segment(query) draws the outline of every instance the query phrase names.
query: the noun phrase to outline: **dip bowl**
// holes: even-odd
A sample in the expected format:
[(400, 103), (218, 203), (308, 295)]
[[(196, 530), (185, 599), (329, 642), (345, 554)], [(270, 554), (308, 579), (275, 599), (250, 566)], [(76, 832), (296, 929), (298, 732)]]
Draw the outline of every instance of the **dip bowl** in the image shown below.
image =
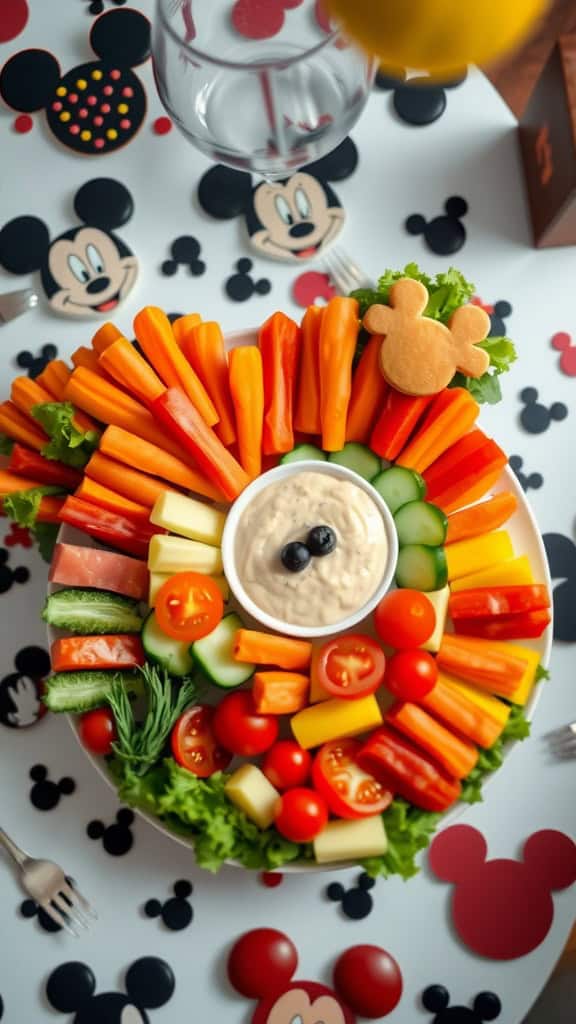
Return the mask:
[[(236, 600), (251, 617), (271, 631), (294, 637), (310, 639), (332, 636), (336, 633), (351, 629), (369, 615), (392, 585), (396, 568), (398, 552), (398, 543), (396, 530), (392, 516), (381, 496), (370, 483), (351, 469), (334, 463), (309, 460), (302, 460), (273, 468), (254, 480), (235, 501), (228, 513), (221, 543), (224, 573)], [(387, 542), (388, 552), (382, 575), (371, 597), (344, 618), (326, 625), (305, 625), (289, 623), (262, 610), (247, 593), (238, 572), (236, 553), (236, 541), (239, 522), (244, 512), (257, 495), (272, 484), (276, 484), (304, 472), (313, 472), (332, 477), (335, 482), (346, 481), (354, 484), (368, 495), (381, 515)]]

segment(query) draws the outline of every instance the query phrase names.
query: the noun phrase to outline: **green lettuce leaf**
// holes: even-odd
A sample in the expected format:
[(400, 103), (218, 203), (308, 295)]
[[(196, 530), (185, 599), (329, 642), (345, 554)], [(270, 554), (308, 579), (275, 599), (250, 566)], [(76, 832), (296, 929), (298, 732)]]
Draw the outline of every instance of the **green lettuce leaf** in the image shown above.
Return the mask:
[(64, 493), (63, 488), (56, 486), (41, 486), (11, 493), (3, 499), (4, 512), (9, 518), (21, 526), (31, 528), (36, 527), (36, 521), (42, 499), (44, 496)]
[(476, 766), (463, 782), (461, 799), (468, 803), (482, 802), (482, 786), (487, 776), (502, 766), (504, 758), (504, 745), (511, 740), (525, 740), (530, 734), (530, 725), (525, 716), (523, 708), (513, 704), (508, 721), (500, 737), (491, 748), (481, 750)]
[(365, 860), (362, 865), (365, 871), (372, 877), (382, 876), (387, 877), (393, 874), (399, 874), (405, 881), (419, 872), (414, 859), (419, 852), (427, 847), (442, 815), (421, 810), (397, 797), (383, 814), (383, 820), (388, 840), (388, 850), (384, 856)]
[(541, 681), (548, 681), (550, 678), (550, 673), (547, 669), (546, 670), (540, 662), (537, 668), (535, 678), (535, 683), (539, 683)]
[(44, 561), (50, 564), (52, 559), (59, 529), (59, 524), (49, 523), (36, 523), (33, 529), (33, 535), (38, 547), (39, 552)]
[(10, 455), (12, 451), (15, 442), (10, 438), (5, 435), (0, 434), (0, 455)]
[(42, 453), (46, 458), (60, 461), (75, 468), (83, 468), (98, 445), (99, 435), (94, 431), (82, 431), (76, 428), (73, 423), (74, 409), (70, 402), (55, 402), (36, 405), (32, 409), (32, 414), (45, 430), (50, 439), (49, 444), (43, 448)]
[(467, 388), (479, 404), (497, 404), (502, 398), (500, 383), (498, 379), (499, 375), (508, 371), (517, 358), (516, 350), (512, 341), (506, 337), (490, 337), (479, 343), (478, 347), (484, 349), (490, 357), (489, 369), (479, 378), (470, 378), (458, 373), (451, 382), (451, 386), (459, 386)]

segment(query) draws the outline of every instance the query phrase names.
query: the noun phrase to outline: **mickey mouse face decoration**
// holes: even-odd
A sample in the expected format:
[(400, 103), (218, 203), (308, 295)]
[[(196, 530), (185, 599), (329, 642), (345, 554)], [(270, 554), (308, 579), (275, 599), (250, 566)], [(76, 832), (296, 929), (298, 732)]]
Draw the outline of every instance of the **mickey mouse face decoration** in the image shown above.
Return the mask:
[(50, 673), (50, 657), (45, 649), (35, 646), (28, 646), (21, 649), (14, 658), (15, 671), (8, 674), (0, 680), (0, 723), (10, 728), (24, 728), (35, 724), (46, 712), (46, 707), (42, 702), (43, 681)]
[(26, 274), (40, 269), (43, 288), (52, 310), (65, 316), (86, 318), (109, 315), (130, 292), (136, 280), (138, 267), (137, 260), (124, 242), (111, 233), (111, 229), (121, 226), (129, 220), (133, 212), (133, 197), (119, 181), (107, 178), (98, 178), (85, 183), (77, 192), (74, 201), (74, 210), (82, 225), (67, 231), (51, 241), (48, 226), (35, 216), (21, 216), (7, 223), (0, 232), (0, 265), (14, 274)]
[(358, 152), (351, 138), (346, 138), (332, 153), (300, 170), (282, 182), (261, 182), (254, 187), (250, 174), (219, 165), (211, 168), (202, 177), (198, 186), (198, 200), (203, 210), (215, 219), (230, 219), (243, 215), (251, 244), (263, 255), (283, 261), (296, 262), (315, 257), (334, 241), (343, 226), (345, 214), (340, 201), (328, 183), (347, 179), (354, 171), (358, 162)]
[(58, 61), (49, 51), (38, 49), (28, 49), (16, 54), (6, 62), (0, 74), (0, 95), (7, 105), (18, 112), (29, 113), (45, 109), (49, 127), (59, 142), (78, 153), (96, 155), (112, 152), (124, 145), (132, 139), (144, 120), (147, 105), (144, 87), (131, 68), (144, 62), (150, 56), (150, 23), (145, 16), (134, 10), (110, 10), (93, 23), (90, 35), (92, 49), (100, 59), (77, 66), (62, 76)]
[(170, 1000), (174, 992), (175, 982), (173, 972), (166, 962), (156, 957), (148, 956), (136, 960), (128, 969), (125, 980), (126, 995), (114, 992), (101, 993), (95, 996), (96, 980), (91, 968), (82, 962), (66, 962), (57, 967), (49, 976), (46, 985), (46, 995), (49, 1003), (57, 1011), (68, 1014), (73, 1013), (72, 1024), (150, 1024), (150, 1019), (145, 1010), (161, 1008)]

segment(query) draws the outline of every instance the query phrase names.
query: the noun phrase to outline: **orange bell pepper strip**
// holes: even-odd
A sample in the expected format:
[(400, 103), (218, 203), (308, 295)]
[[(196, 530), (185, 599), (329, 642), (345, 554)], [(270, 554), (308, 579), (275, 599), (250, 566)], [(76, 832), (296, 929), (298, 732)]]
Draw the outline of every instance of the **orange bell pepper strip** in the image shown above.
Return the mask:
[(229, 370), (230, 392), (234, 411), (240, 463), (250, 478), (255, 479), (262, 472), (262, 448), (264, 401), (264, 392), (262, 358), (259, 350), (255, 345), (235, 347), (229, 354)]
[(319, 351), (320, 332), (324, 310), (320, 307), (310, 306), (305, 312), (301, 325), (302, 344), (300, 366), (294, 418), (294, 426), (297, 431), (307, 434), (319, 435), (321, 431)]
[(139, 636), (115, 634), (111, 635), (66, 637), (57, 639), (52, 643), (50, 655), (53, 672), (72, 671), (88, 669), (129, 669), (144, 665), (146, 659)]
[(319, 353), (322, 435), (322, 448), (327, 451), (338, 451), (342, 449), (346, 440), (346, 425), (352, 388), (352, 367), (360, 324), (358, 319), (359, 309), (358, 303), (354, 298), (336, 297), (330, 300), (324, 311), (320, 332)]
[(380, 352), (383, 337), (375, 335), (370, 338), (363, 352), (352, 379), (352, 388), (346, 430), (346, 441), (350, 441), (368, 444), (377, 417), (382, 409), (388, 387), (380, 368)]
[(293, 410), (301, 344), (301, 333), (297, 324), (283, 313), (277, 311), (260, 328), (258, 342), (263, 364), (264, 398), (263, 452), (267, 455), (285, 453), (292, 450), (294, 446)]
[(510, 492), (502, 492), (492, 497), (486, 501), (452, 513), (448, 517), (447, 544), (472, 537), (498, 529), (514, 514), (518, 506), (517, 496)]

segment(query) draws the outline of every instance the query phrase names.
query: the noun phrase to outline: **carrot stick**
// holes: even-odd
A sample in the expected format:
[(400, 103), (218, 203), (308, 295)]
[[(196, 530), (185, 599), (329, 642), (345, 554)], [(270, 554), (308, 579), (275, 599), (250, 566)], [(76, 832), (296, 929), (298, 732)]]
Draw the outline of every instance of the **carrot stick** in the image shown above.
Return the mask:
[(27, 417), (42, 430), (41, 426), (32, 415), (31, 409), (36, 405), (53, 402), (52, 396), (33, 380), (25, 376), (13, 378), (11, 389), (11, 400), (21, 413)]
[(192, 367), (176, 343), (170, 322), (164, 312), (156, 307), (148, 306), (139, 312), (134, 321), (134, 327), (139, 344), (153, 367), (166, 386), (181, 388), (197, 409), (204, 420), (210, 427), (219, 421), (218, 413), (205, 388)]
[(99, 356), (109, 345), (122, 336), (122, 334), (115, 325), (110, 322), (106, 322), (97, 330), (92, 339), (92, 347)]
[(493, 745), (502, 733), (505, 723), (497, 720), (454, 688), (450, 687), (440, 677), (430, 692), (420, 699), (420, 703), (431, 713), (464, 737), (484, 748), (488, 748)]
[(257, 346), (240, 346), (231, 350), (229, 357), (229, 369), (230, 391), (235, 416), (240, 462), (249, 477), (253, 479), (260, 475), (262, 468), (262, 445), (264, 402), (263, 370), (261, 354)]
[(327, 451), (338, 451), (343, 448), (346, 438), (346, 424), (352, 385), (352, 364), (359, 330), (358, 303), (354, 298), (336, 297), (330, 300), (324, 312), (321, 326), (319, 346), (319, 359), (321, 398), (322, 448)]
[(36, 520), (37, 522), (57, 524), (61, 522), (60, 513), (64, 505), (66, 498), (57, 496), (44, 496), (41, 500), (38, 513)]
[[(64, 362), (60, 360), (52, 360), (40, 376), (35, 380), (41, 387), (53, 397), (43, 400), (51, 402), (55, 401), (60, 402), (67, 401), (66, 389), (71, 377), (71, 372)], [(73, 424), (79, 431), (99, 433), (99, 425), (82, 411), (74, 409)]]
[(424, 413), (432, 401), (432, 396), (421, 396), (415, 397), (407, 396), (391, 388), (387, 391), (382, 410), (374, 426), (370, 439), (370, 446), (374, 452), (383, 458), (392, 461), (396, 459), (416, 428)]
[(81, 366), (97, 374), (103, 375), (99, 364), (99, 358), (96, 351), (85, 346), (81, 346), (72, 353), (71, 358), (74, 367)]
[(395, 705), (387, 712), (385, 718), (387, 723), (393, 726), (426, 751), (447, 771), (458, 779), (463, 779), (472, 771), (478, 760), (478, 750), (472, 743), (460, 738), (430, 715), (427, 711), (413, 703), (403, 702)]
[(100, 443), (100, 452), (130, 467), (137, 465), (144, 473), (159, 477), (186, 489), (217, 501), (223, 501), (222, 493), (199, 472), (165, 450), (117, 426), (109, 426), (103, 433)]
[(138, 503), (119, 494), (88, 477), (85, 477), (75, 492), (76, 497), (110, 510), (136, 517), (142, 517), (147, 523), (149, 519), (150, 511), (146, 505)]
[(294, 446), (293, 413), (301, 340), (299, 326), (284, 314), (277, 311), (261, 326), (258, 337), (258, 345), (262, 356), (264, 387), (264, 408), (263, 453), (267, 455), (284, 453), (292, 450)]
[(87, 477), (116, 492), (131, 500), (135, 500), (144, 505), (149, 509), (153, 507), (157, 498), (167, 490), (177, 489), (158, 479), (107, 457), (100, 450), (92, 455), (84, 471)]
[(31, 477), (38, 480), (41, 485), (50, 485), (59, 486), (71, 490), (78, 486), (82, 479), (82, 473), (56, 460), (48, 460), (35, 451), (16, 443), (15, 443), (10, 454), (8, 467), (11, 472), (19, 476)]
[(505, 523), (516, 511), (518, 502), (516, 496), (510, 492), (503, 492), (494, 496), (486, 501), (452, 513), (448, 517), (448, 523), (447, 544), (479, 535), (496, 529)]
[(191, 313), (178, 318), (172, 322), (172, 331), (176, 342), (180, 349), (184, 350), (184, 342), (189, 332), (196, 326), (202, 322), (201, 316), (197, 313)]
[(489, 641), (480, 639), (444, 634), (437, 658), (438, 667), (460, 678), (473, 683), (485, 690), (509, 698), (515, 691), (523, 677), (526, 669), (525, 661), (495, 649)]
[(233, 656), (235, 660), (252, 663), (277, 666), (284, 669), (293, 670), (307, 669), (310, 665), (312, 654), (312, 644), (308, 641), (289, 638), (242, 628), (236, 631), (233, 647)]
[(0, 499), (10, 494), (35, 488), (45, 486), (41, 481), (19, 476), (9, 470), (0, 470)]
[(106, 348), (98, 359), (99, 367), (124, 388), (130, 392), (140, 401), (149, 404), (165, 389), (164, 385), (147, 361), (142, 357), (126, 338), (121, 337)]
[(457, 441), (466, 434), (475, 421), (479, 413), (479, 406), (466, 389), (454, 388), (443, 391), (434, 399), (418, 432), (401, 454), (397, 460), (398, 464), (415, 470), (421, 473)]
[(38, 424), (33, 425), (29, 418), (23, 415), (11, 401), (0, 402), (0, 431), (13, 440), (21, 443), (39, 452), (46, 446), (46, 436)]
[(371, 337), (363, 352), (352, 379), (352, 388), (346, 430), (346, 441), (353, 441), (368, 444), (376, 418), (382, 408), (388, 388), (387, 384), (380, 370), (380, 351), (382, 344), (382, 337), (376, 335)]
[(227, 357), (222, 333), (219, 325), (214, 322), (202, 322), (193, 328), (186, 336), (183, 350), (195, 372), (198, 376), (216, 409), (219, 419), (214, 428), (217, 435), (226, 447), (230, 447), (236, 439), (234, 413), (230, 392)]
[(321, 431), (319, 351), (320, 331), (324, 310), (320, 307), (309, 306), (301, 322), (302, 343), (301, 358), (294, 419), (294, 428), (300, 432), (320, 435)]
[(66, 637), (57, 639), (52, 643), (50, 655), (53, 672), (70, 671), (89, 669), (126, 669), (144, 665), (145, 658), (140, 636), (115, 634), (111, 635)]
[(256, 672), (253, 678), (252, 696), (256, 710), (259, 714), (291, 714), (297, 712), (306, 706), (310, 681), (308, 677), (299, 673), (278, 671), (273, 671)]

